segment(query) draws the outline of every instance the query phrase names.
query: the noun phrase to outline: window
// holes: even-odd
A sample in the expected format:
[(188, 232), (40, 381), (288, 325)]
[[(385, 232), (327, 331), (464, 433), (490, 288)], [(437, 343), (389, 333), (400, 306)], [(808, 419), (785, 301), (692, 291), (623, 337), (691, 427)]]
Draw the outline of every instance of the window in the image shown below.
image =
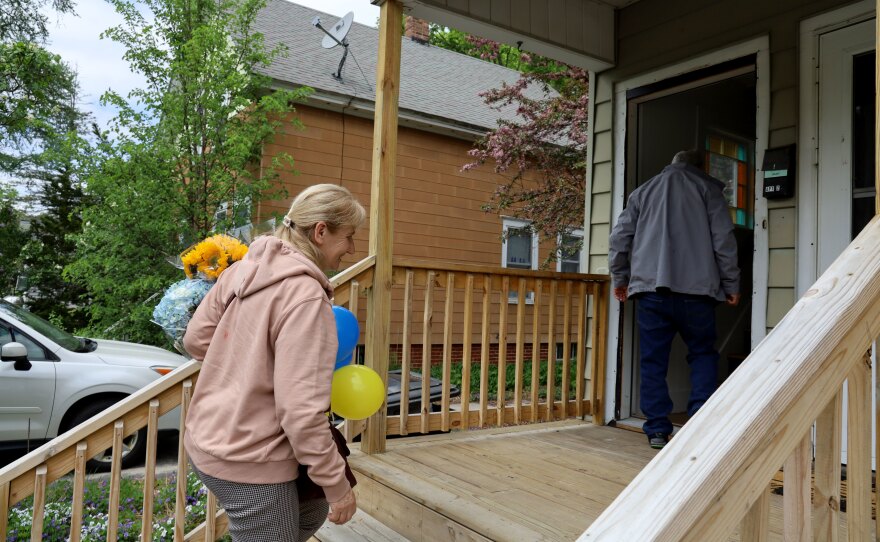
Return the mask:
[(253, 227), (251, 223), (251, 196), (244, 197), (236, 197), (234, 202), (221, 202), (218, 206), (214, 214), (213, 227), (215, 231), (219, 231), (223, 230), (226, 234), (249, 243), (253, 237), (252, 233)]
[[(504, 219), (503, 226), (502, 268), (533, 270), (537, 269), (538, 251), (538, 235), (532, 229), (529, 222), (515, 219)], [(509, 296), (509, 303), (517, 303), (517, 291), (510, 291)], [(534, 292), (528, 292), (525, 303), (534, 303)], [(515, 285), (511, 284), (512, 290)]]
[(724, 195), (727, 200), (732, 221), (737, 226), (750, 229), (754, 229), (754, 198), (752, 190), (754, 183), (754, 147), (753, 143), (720, 133), (714, 133), (706, 137), (706, 148), (707, 172), (714, 177), (725, 183)]
[(556, 270), (562, 272), (581, 273), (580, 261), (583, 238), (583, 230), (578, 229), (572, 231), (566, 235), (562, 235), (559, 244), (562, 248), (557, 255), (557, 263)]
[(29, 361), (48, 361), (45, 350), (40, 345), (33, 341), (28, 337), (16, 330), (0, 325), (0, 346), (13, 342), (17, 342), (25, 346)]

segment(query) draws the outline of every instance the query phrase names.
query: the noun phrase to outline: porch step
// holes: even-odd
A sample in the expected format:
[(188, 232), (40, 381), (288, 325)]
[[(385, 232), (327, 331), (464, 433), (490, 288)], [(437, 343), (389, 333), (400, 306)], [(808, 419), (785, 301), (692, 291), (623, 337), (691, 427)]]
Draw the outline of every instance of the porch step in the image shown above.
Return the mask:
[(348, 523), (341, 525), (336, 525), (328, 521), (321, 528), (312, 539), (322, 542), (409, 542), (408, 540), (365, 512), (359, 509)]

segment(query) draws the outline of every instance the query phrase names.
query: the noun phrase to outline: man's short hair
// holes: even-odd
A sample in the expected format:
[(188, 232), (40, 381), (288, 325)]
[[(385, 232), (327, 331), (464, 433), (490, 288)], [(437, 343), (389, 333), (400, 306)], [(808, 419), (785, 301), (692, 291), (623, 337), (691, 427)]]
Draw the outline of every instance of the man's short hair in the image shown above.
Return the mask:
[(672, 163), (679, 163), (683, 162), (694, 166), (703, 170), (704, 164), (704, 152), (696, 149), (690, 149), (692, 150), (679, 151), (673, 158)]

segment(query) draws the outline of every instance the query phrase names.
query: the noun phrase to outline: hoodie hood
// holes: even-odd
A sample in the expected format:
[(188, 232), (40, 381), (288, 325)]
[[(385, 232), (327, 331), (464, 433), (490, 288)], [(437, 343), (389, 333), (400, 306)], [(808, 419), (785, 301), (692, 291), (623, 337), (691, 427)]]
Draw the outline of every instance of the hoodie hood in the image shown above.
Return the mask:
[(291, 245), (274, 236), (267, 235), (258, 238), (252, 242), (244, 259), (233, 265), (227, 272), (233, 272), (234, 290), (237, 297), (244, 298), (269, 286), (292, 276), (305, 274), (310, 276), (319, 282), (327, 294), (328, 298), (332, 298), (333, 290), (327, 277), (316, 264), (299, 252)]

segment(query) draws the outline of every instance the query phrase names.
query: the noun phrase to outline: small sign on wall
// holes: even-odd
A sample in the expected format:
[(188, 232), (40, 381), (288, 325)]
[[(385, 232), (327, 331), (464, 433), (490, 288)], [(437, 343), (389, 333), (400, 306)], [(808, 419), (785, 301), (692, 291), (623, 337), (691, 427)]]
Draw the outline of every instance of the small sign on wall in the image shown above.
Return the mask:
[(762, 169), (764, 175), (763, 194), (766, 199), (779, 199), (790, 198), (794, 196), (796, 176), (796, 146), (792, 144), (784, 147), (780, 147), (766, 150), (763, 158)]

